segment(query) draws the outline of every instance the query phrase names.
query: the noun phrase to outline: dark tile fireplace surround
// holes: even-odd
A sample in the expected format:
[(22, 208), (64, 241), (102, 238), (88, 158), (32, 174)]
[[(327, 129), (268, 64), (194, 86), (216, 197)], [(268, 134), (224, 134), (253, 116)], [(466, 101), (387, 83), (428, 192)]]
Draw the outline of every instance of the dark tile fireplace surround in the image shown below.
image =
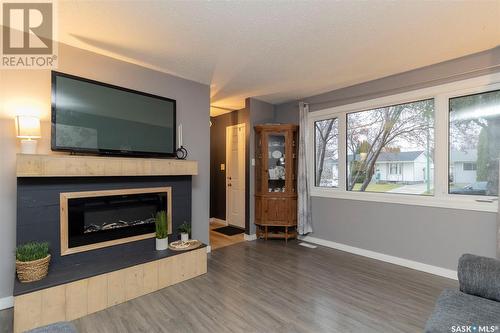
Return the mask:
[[(49, 241), (52, 258), (48, 277), (38, 282), (22, 284), (15, 280), (14, 295), (18, 295), (139, 264), (176, 254), (169, 250), (160, 252), (155, 250), (155, 239), (151, 238), (67, 255), (61, 255), (60, 237), (60, 193), (70, 192), (103, 191), (129, 189), (170, 187), (172, 211), (172, 234), (168, 236), (170, 241), (178, 239), (177, 227), (185, 221), (191, 222), (191, 176), (139, 176), (105, 177), (19, 177), (17, 193), (18, 198), (17, 217), (17, 245), (30, 241)], [(69, 242), (74, 245), (84, 245), (97, 241), (106, 241), (125, 236), (134, 236), (154, 232), (154, 223), (150, 219), (155, 211), (164, 206), (166, 198), (164, 194), (153, 194), (99, 197), (68, 201), (68, 216), (74, 223), (68, 233), (74, 236)], [(94, 223), (104, 220), (108, 223)]]

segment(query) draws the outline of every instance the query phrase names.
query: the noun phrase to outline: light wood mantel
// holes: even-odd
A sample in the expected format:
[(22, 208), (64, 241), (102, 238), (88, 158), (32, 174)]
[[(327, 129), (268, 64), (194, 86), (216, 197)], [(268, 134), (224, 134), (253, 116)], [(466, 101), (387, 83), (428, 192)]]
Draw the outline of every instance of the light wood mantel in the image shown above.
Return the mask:
[(17, 177), (75, 177), (110, 176), (165, 176), (198, 175), (198, 161), (167, 159), (114, 157), (85, 156), (54, 154), (48, 155), (34, 154), (17, 154), (17, 168), (16, 173)]

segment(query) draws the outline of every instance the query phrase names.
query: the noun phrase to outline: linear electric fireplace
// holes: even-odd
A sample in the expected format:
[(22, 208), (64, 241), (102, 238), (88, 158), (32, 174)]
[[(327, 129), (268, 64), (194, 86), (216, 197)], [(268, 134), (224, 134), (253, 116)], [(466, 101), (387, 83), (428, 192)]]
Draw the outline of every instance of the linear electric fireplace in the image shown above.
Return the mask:
[(98, 191), (70, 192), (60, 194), (60, 219), (61, 241), (61, 256), (125, 243), (155, 237), (155, 216), (158, 211), (164, 210), (167, 214), (170, 234), (172, 229), (171, 187), (158, 187), (154, 188), (128, 189)]

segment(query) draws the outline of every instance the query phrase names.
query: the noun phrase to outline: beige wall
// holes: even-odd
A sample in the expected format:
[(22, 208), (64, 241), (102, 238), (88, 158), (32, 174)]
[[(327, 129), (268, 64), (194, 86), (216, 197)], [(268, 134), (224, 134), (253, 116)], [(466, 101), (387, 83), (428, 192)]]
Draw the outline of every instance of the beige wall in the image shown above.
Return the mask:
[[(189, 151), (189, 159), (199, 160), (199, 175), (193, 178), (193, 205), (192, 212), (193, 236), (208, 244), (209, 196), (209, 144), (210, 140), (209, 125), (210, 90), (209, 86), (148, 69), (132, 64), (61, 44), (59, 48), (59, 71), (175, 99), (177, 100), (177, 122), (183, 124), (183, 142)], [(50, 121), (51, 75), (49, 70), (0, 70), (0, 229), (0, 309), (12, 293), (14, 274), (14, 264), (16, 204), (15, 157), (20, 145), (14, 134), (14, 116), (21, 113), (38, 115), (42, 121), (42, 138), (39, 142), (38, 153), (50, 153)]]

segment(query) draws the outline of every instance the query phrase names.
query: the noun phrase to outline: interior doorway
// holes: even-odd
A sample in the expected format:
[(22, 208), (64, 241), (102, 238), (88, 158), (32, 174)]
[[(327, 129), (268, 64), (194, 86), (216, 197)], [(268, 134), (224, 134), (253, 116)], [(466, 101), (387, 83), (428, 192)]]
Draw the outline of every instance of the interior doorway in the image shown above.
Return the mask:
[(248, 125), (246, 121), (236, 123), (233, 118), (221, 116), (212, 118), (211, 137), (211, 209), (210, 232), (210, 244), (213, 250), (244, 241), (244, 233), (248, 217), (246, 209), (248, 193), (248, 139)]

